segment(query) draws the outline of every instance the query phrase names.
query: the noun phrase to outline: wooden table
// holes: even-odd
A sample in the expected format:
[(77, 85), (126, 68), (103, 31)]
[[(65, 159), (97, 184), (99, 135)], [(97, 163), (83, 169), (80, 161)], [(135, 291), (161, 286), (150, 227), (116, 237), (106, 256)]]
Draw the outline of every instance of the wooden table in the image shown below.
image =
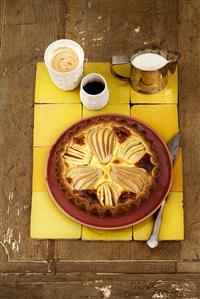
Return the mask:
[[(1, 274), (0, 291), (0, 298), (94, 298), (200, 298), (200, 170), (200, 21), (200, 1), (186, 0), (70, 0), (1, 0), (0, 14), (1, 20), (1, 91), (0, 170), (1, 193), (0, 226), (0, 270)], [(31, 197), (33, 116), (33, 106), (36, 62), (43, 60), (44, 49), (53, 41), (65, 37), (73, 39), (82, 44), (87, 60), (108, 61), (113, 54), (131, 54), (131, 49), (153, 41), (163, 47), (181, 52), (179, 84), (179, 108), (184, 164), (185, 242), (163, 242), (154, 250), (149, 249), (145, 243), (139, 242), (90, 242), (58, 240), (31, 240), (29, 236)]]

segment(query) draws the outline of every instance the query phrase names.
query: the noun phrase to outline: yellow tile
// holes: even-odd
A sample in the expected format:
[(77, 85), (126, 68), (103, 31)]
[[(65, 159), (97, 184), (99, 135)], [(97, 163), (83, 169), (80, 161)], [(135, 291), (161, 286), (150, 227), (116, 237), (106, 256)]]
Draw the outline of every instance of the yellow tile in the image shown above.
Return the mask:
[(34, 114), (34, 146), (51, 146), (65, 129), (76, 121), (78, 121), (81, 117), (81, 111), (82, 107), (81, 104), (36, 104)]
[(84, 107), (83, 108), (83, 117), (88, 117), (99, 114), (106, 113), (117, 113), (124, 114), (130, 116), (130, 108), (129, 104), (110, 104), (110, 103), (103, 108), (104, 109), (96, 110), (90, 110)]
[[(160, 230), (159, 240), (163, 241), (166, 240), (183, 240), (184, 238), (184, 215), (183, 206), (183, 193), (181, 192), (171, 192), (168, 197), (164, 208), (163, 217)], [(134, 240), (143, 241), (148, 240), (149, 237), (153, 226), (153, 219), (154, 218), (150, 217), (149, 218), (133, 227), (133, 236)]]
[(118, 230), (111, 230), (113, 231), (107, 230), (103, 230), (95, 229), (84, 226), (82, 228), (82, 240), (87, 240), (85, 241), (94, 240), (115, 241), (128, 241), (132, 240), (132, 227), (122, 229)]
[(45, 173), (45, 168), (49, 151), (51, 149), (48, 147), (34, 147), (33, 150), (33, 176), (32, 181), (33, 179), (32, 187), (32, 191), (35, 192), (46, 192), (47, 190), (46, 186)]
[(178, 118), (177, 105), (175, 104), (167, 104), (163, 105), (134, 105), (131, 109), (131, 116), (132, 116), (147, 123), (150, 126), (160, 135), (165, 142), (168, 142), (178, 131), (179, 130), (178, 125)]
[(183, 193), (181, 192), (171, 192), (168, 197), (165, 206), (163, 214), (163, 220), (161, 224), (159, 239), (162, 240), (183, 240), (184, 238), (184, 221), (183, 200)]
[(41, 62), (38, 63), (37, 64), (36, 76), (35, 97), (35, 103), (80, 103), (79, 88), (79, 86), (76, 90), (72, 91), (63, 91), (56, 87), (54, 83), (51, 80), (45, 65), (45, 63)]
[(131, 88), (131, 102), (134, 103), (159, 103), (163, 104), (168, 103), (177, 103), (178, 97), (178, 72), (176, 69), (176, 72), (172, 75), (169, 77), (168, 82), (165, 88), (161, 91), (157, 93), (149, 95), (145, 95), (137, 92), (135, 91)]
[(104, 76), (107, 82), (110, 93), (110, 100), (109, 98), (110, 103), (129, 103), (130, 95), (130, 87), (129, 83), (123, 80), (121, 80), (112, 75), (110, 71), (110, 63), (106, 62), (89, 62), (85, 64), (85, 69), (84, 73), (87, 74), (93, 72), (99, 73)]
[(79, 239), (81, 236), (81, 225), (70, 219), (59, 210), (54, 203), (47, 192), (33, 192), (32, 197), (31, 221), (31, 238), (44, 239), (60, 239), (64, 238), (69, 239)]
[(178, 192), (183, 191), (182, 181), (183, 181), (182, 164), (182, 148), (180, 148), (179, 151), (176, 161), (174, 165), (173, 181), (172, 184), (171, 191), (176, 191)]
[(151, 215), (150, 217), (139, 223), (135, 225), (134, 224), (133, 231), (133, 239), (137, 241), (144, 241), (148, 240), (149, 237), (151, 233), (153, 225), (153, 219)]

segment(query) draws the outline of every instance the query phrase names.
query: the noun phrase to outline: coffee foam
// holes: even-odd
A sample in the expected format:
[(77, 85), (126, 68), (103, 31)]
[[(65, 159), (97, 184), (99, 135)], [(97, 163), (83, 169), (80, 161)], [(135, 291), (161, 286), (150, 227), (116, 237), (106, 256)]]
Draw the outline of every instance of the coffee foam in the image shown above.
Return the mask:
[(53, 69), (59, 72), (69, 72), (73, 70), (77, 67), (79, 63), (79, 59), (78, 56), (74, 50), (69, 47), (64, 46), (58, 48), (54, 51), (51, 64)]

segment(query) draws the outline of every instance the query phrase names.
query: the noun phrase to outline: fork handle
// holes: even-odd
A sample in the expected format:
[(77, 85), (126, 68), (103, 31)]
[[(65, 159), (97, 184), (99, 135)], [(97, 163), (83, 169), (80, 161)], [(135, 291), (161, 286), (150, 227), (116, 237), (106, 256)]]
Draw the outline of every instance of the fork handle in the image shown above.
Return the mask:
[(152, 232), (148, 241), (147, 242), (148, 246), (152, 248), (156, 247), (158, 244), (158, 238), (160, 230), (160, 227), (162, 219), (163, 211), (165, 203), (165, 200), (164, 200), (161, 205), (159, 212), (154, 223), (154, 226)]

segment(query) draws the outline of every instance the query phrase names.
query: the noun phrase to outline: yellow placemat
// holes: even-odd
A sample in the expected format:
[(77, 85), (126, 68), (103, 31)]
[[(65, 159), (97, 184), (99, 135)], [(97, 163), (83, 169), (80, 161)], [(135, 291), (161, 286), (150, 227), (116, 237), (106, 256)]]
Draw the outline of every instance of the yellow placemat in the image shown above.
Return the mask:
[[(99, 72), (106, 78), (110, 91), (111, 97), (108, 105), (100, 111), (93, 111), (86, 109), (80, 104), (79, 93), (78, 89), (72, 92), (64, 92), (55, 87), (49, 77), (43, 62), (37, 64), (34, 118), (34, 137), (33, 160), (33, 186), (31, 220), (31, 237), (42, 239), (53, 238), (75, 239), (90, 240), (125, 240), (129, 241), (133, 238), (136, 240), (147, 240), (152, 226), (152, 216), (134, 227), (132, 232), (132, 227), (114, 231), (108, 231), (92, 229), (81, 225), (70, 219), (61, 212), (54, 203), (47, 191), (45, 179), (44, 175), (46, 162), (49, 150), (59, 135), (65, 128), (82, 117), (86, 117), (101, 113), (120, 113), (133, 116), (146, 122), (167, 142), (178, 130), (178, 117), (176, 104), (152, 105), (134, 105), (131, 109), (129, 103), (132, 91), (127, 83), (111, 76), (109, 69), (109, 63), (87, 63), (85, 66), (85, 73), (94, 72)], [(171, 192), (165, 208), (162, 226), (160, 234), (160, 240), (179, 240), (183, 239), (184, 230), (183, 221), (182, 192), (182, 153), (180, 149), (179, 155), (174, 168), (174, 178)], [(172, 82), (174, 91), (170, 103), (176, 103), (175, 96), (177, 93), (177, 73)], [(158, 102), (166, 103), (166, 99), (161, 97)]]
[(58, 137), (67, 127), (71, 125), (76, 121), (80, 120), (82, 115), (82, 108), (81, 104), (70, 104), (66, 103), (64, 104), (43, 104), (35, 105), (34, 110), (34, 146), (52, 146)]
[(48, 155), (50, 148), (51, 147), (34, 147), (33, 150), (33, 167), (32, 186), (32, 191), (35, 192), (47, 192), (45, 177), (45, 168)]
[(176, 162), (175, 161), (173, 176), (173, 180), (171, 190), (177, 192), (182, 192), (183, 190), (183, 180), (182, 163), (182, 148), (180, 148), (179, 151)]
[(127, 104), (110, 104), (110, 103), (103, 108), (104, 109), (94, 111), (90, 110), (86, 109), (88, 108), (83, 107), (83, 117), (89, 117), (93, 115), (96, 115), (104, 113), (118, 113), (128, 115), (130, 116), (130, 106)]
[(165, 142), (168, 142), (178, 131), (179, 130), (178, 125), (178, 115), (177, 106), (178, 105), (174, 104), (156, 105), (158, 104), (154, 105), (134, 105), (131, 109), (131, 116), (132, 116), (147, 123), (150, 126), (160, 135)]
[[(159, 238), (159, 240), (183, 240), (184, 238), (184, 226), (183, 203), (183, 193), (181, 192), (170, 192), (165, 205), (163, 215), (160, 231)], [(133, 236), (134, 240), (140, 241), (144, 241), (148, 240), (149, 237), (152, 230), (153, 224), (153, 216), (149, 217), (149, 218), (133, 227)]]
[(37, 65), (36, 74), (35, 95), (35, 103), (69, 103), (80, 103), (79, 90), (79, 88), (73, 91), (65, 92), (56, 87), (51, 80), (48, 74), (47, 67), (46, 69), (45, 63), (41, 62), (40, 61)]
[(103, 230), (95, 229), (84, 226), (83, 225), (82, 234), (82, 240), (88, 241), (91, 240), (96, 241), (94, 240), (107, 241), (128, 241), (132, 240), (132, 227), (116, 230)]
[(64, 238), (71, 239), (77, 239), (81, 238), (81, 225), (72, 220), (64, 215), (55, 205), (53, 201), (50, 197), (48, 191), (44, 192), (32, 192), (32, 201), (31, 224), (31, 237), (41, 239), (60, 239)]

